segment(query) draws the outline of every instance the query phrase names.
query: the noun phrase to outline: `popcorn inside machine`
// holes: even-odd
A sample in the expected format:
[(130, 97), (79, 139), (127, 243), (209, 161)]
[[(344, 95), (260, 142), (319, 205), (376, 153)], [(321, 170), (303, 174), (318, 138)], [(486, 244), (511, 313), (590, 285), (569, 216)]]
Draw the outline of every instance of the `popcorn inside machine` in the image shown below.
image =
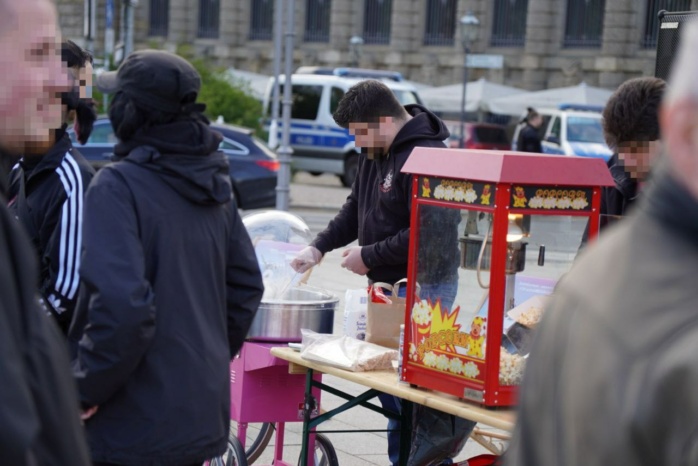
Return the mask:
[(444, 392), (489, 406), (513, 406), (529, 350), (533, 333), (556, 282), (570, 267), (585, 236), (592, 238), (598, 231), (601, 187), (614, 185), (604, 160), (572, 157), (489, 151), (416, 148), (402, 171), (414, 174), (405, 332), (400, 378), (411, 384)]

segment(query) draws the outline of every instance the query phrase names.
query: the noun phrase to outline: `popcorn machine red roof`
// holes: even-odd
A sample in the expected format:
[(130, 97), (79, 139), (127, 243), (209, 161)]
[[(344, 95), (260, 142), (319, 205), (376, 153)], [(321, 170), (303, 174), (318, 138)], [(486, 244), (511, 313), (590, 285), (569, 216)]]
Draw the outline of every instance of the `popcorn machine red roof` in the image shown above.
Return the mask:
[(569, 269), (587, 229), (591, 238), (598, 232), (601, 187), (614, 185), (603, 159), (493, 151), (416, 148), (402, 170), (414, 174), (407, 298), (401, 379), (415, 385), (448, 393), (489, 406), (509, 406), (515, 404), (517, 390), (529, 350), (532, 332), (542, 313), (545, 302), (559, 277)]

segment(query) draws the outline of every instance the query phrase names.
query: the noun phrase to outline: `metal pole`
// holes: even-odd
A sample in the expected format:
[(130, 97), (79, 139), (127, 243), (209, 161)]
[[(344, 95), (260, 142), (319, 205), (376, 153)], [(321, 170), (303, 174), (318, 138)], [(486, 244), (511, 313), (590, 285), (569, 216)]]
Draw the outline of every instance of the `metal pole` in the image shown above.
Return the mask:
[(287, 22), (285, 34), (286, 38), (285, 45), (285, 74), (284, 93), (282, 105), (282, 142), (278, 152), (280, 165), (276, 190), (277, 194), (277, 199), (276, 206), (278, 210), (288, 211), (289, 207), (291, 168), (291, 156), (293, 151), (290, 145), (290, 130), (292, 98), (292, 84), (291, 80), (293, 63), (294, 35), (294, 0), (287, 0)]
[(468, 75), (467, 58), (468, 50), (469, 52), (467, 45), (464, 49), (463, 74), (463, 84), (462, 93), (460, 123), (460, 138), (459, 147), (464, 149), (465, 145), (465, 133), (464, 129), (466, 116), (466, 94)]
[(282, 41), (283, 17), (283, 0), (276, 0), (275, 11), (274, 49), (273, 64), (273, 68), (274, 78), (272, 94), (272, 106), (271, 119), (269, 133), (269, 147), (274, 151), (278, 146), (278, 123), (280, 107), (279, 90), (279, 77), (281, 73)]
[(126, 8), (126, 18), (125, 33), (124, 54), (124, 58), (128, 56), (133, 50), (134, 19), (134, 12), (135, 2), (132, 0), (128, 0), (125, 2)]

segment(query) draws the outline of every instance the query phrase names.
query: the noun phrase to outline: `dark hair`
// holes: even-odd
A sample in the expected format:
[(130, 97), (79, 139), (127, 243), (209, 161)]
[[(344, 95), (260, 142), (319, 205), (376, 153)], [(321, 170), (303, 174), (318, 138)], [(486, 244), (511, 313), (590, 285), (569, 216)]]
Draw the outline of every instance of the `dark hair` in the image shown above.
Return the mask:
[(607, 144), (612, 150), (617, 151), (619, 146), (625, 142), (640, 141), (653, 141), (659, 139), (660, 135), (658, 112), (666, 87), (665, 80), (653, 77), (643, 77), (629, 80), (623, 83), (610, 97), (603, 111), (603, 124), (604, 136)]
[(356, 84), (349, 89), (340, 101), (333, 117), (336, 123), (343, 128), (348, 128), (350, 123), (363, 123), (378, 122), (380, 117), (393, 117), (399, 119), (405, 119), (407, 115), (405, 110), (393, 93), (385, 84), (376, 80), (365, 80)]
[(88, 64), (93, 62), (93, 58), (90, 53), (73, 42), (69, 40), (64, 40), (61, 44), (61, 59), (71, 71), (74, 80), (74, 84), (71, 90), (62, 94), (62, 103), (66, 106), (68, 110), (75, 110), (77, 123), (76, 128), (76, 132), (78, 140), (81, 144), (85, 144), (89, 138), (93, 128), (93, 124), (97, 117), (96, 105), (92, 98), (80, 98), (80, 84), (78, 81), (78, 72)]
[(113, 97), (108, 110), (110, 122), (118, 139), (123, 142), (130, 141), (139, 130), (176, 121), (188, 120), (199, 121), (209, 125), (209, 121), (204, 115), (205, 105), (194, 103), (197, 95), (187, 96), (181, 112), (173, 113), (155, 109), (148, 105), (141, 105), (129, 97), (122, 91), (117, 91)]
[(536, 117), (540, 116), (540, 115), (534, 108), (530, 107), (527, 108), (527, 113), (525, 117), (524, 116), (520, 122), (521, 123), (530, 123), (531, 120)]

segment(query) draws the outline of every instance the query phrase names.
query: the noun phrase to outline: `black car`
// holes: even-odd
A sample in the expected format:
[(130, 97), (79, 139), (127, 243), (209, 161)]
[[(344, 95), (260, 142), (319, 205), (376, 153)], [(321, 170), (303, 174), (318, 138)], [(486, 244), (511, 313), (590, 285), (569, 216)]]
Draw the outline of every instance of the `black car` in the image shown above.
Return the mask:
[[(230, 174), (238, 207), (242, 209), (266, 208), (275, 206), (276, 194), (277, 175), (279, 164), (275, 154), (260, 140), (253, 135), (251, 129), (232, 125), (211, 124), (211, 128), (220, 133), (224, 138), (219, 149), (228, 156), (230, 167)], [(94, 122), (94, 127), (90, 137), (86, 144), (82, 145), (78, 142), (72, 129), (67, 130), (74, 145), (87, 160), (97, 169), (110, 162), (113, 155), (113, 148), (117, 140), (109, 120), (105, 118), (101, 118)]]

